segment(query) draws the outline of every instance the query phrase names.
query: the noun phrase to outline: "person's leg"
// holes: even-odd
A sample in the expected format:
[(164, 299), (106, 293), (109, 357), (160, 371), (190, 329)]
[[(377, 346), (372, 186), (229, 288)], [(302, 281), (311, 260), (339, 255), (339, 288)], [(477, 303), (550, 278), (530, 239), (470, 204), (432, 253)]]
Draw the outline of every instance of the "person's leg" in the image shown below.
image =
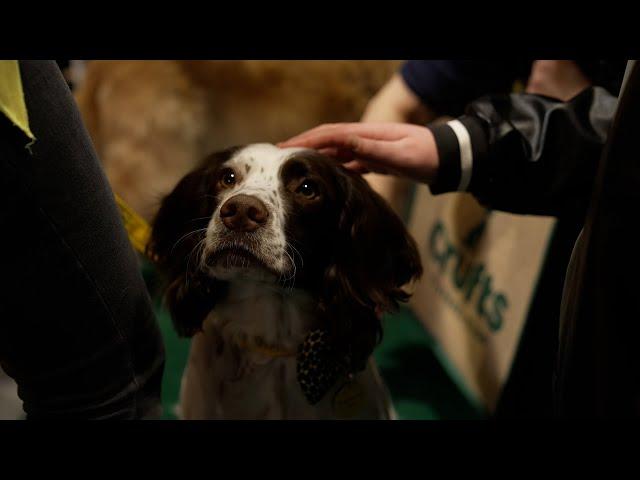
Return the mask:
[(6, 372), (16, 380), (28, 418), (139, 418), (148, 415), (159, 406), (160, 386), (164, 360), (162, 340), (137, 262), (123, 226), (111, 191), (67, 85), (54, 61), (20, 61), (20, 67), (31, 129), (38, 140), (28, 153), (18, 130), (0, 115), (0, 341), (0, 361)]

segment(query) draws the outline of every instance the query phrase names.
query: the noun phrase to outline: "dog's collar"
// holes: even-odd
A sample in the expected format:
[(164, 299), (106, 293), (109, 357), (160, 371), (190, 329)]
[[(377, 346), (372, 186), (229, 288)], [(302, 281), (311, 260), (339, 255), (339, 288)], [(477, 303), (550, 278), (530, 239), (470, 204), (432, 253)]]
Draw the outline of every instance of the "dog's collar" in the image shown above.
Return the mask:
[(272, 358), (279, 358), (294, 357), (297, 355), (297, 351), (293, 350), (289, 350), (282, 348), (273, 346), (258, 344), (254, 344), (247, 341), (239, 341), (238, 346), (242, 349), (248, 351), (252, 353), (258, 353), (265, 356)]
[(240, 341), (236, 344), (244, 350), (253, 353), (257, 353), (273, 359), (279, 358), (296, 357), (297, 379), (304, 395), (311, 405), (316, 405), (337, 383), (339, 386), (332, 400), (333, 409), (339, 418), (350, 418), (359, 412), (364, 401), (364, 392), (361, 386), (355, 381), (350, 366), (350, 358), (336, 356), (329, 341), (327, 332), (321, 328), (309, 333), (296, 351), (289, 350), (260, 343), (253, 343), (246, 341)]

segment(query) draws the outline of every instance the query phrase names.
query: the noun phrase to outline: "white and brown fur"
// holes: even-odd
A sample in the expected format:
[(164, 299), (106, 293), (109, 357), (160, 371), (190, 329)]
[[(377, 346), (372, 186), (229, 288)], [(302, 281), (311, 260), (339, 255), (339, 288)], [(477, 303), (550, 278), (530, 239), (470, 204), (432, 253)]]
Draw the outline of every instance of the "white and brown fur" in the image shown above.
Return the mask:
[[(408, 297), (401, 287), (421, 273), (418, 252), (402, 223), (380, 197), (358, 176), (350, 173), (315, 152), (298, 149), (281, 149), (269, 144), (255, 144), (210, 155), (180, 183), (164, 201), (155, 220), (149, 251), (169, 278), (166, 299), (178, 332), (193, 337), (188, 366), (184, 374), (179, 411), (185, 419), (321, 419), (336, 418), (331, 402), (339, 383), (316, 405), (308, 404), (296, 379), (296, 356), (274, 356), (246, 346), (257, 345), (294, 353), (310, 331), (325, 327), (338, 348), (348, 350), (358, 362), (357, 380), (365, 390), (366, 403), (356, 418), (389, 418), (390, 406), (386, 392), (370, 356), (380, 337), (380, 321), (375, 309), (389, 310)], [(237, 228), (222, 217), (224, 207), (241, 200), (254, 203), (265, 215), (249, 229)], [(250, 221), (235, 213), (231, 220)]]

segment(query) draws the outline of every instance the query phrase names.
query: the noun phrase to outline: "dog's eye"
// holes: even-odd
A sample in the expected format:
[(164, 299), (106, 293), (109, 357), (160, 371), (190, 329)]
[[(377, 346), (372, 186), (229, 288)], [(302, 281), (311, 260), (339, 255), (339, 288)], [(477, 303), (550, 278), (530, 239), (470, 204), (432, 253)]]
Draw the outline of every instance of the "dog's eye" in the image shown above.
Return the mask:
[(311, 198), (317, 195), (318, 191), (317, 185), (313, 181), (309, 180), (304, 180), (298, 188), (296, 192), (304, 196), (304, 197)]
[(224, 171), (221, 179), (224, 186), (231, 186), (235, 185), (236, 181), (236, 175), (234, 171), (229, 169), (229, 170)]

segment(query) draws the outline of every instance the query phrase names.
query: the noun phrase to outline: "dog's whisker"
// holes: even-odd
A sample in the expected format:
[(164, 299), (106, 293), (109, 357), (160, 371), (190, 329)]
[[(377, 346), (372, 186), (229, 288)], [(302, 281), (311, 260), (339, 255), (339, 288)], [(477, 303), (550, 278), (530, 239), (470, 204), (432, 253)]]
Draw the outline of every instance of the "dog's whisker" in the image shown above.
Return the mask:
[(200, 217), (189, 220), (188, 222), (193, 222), (201, 220), (209, 219), (209, 221), (212, 217), (210, 215), (208, 216)]
[[(291, 263), (292, 269), (292, 273), (285, 279), (284, 283), (285, 289), (286, 287), (286, 283), (287, 281), (295, 279), (295, 278), (297, 271), (297, 266), (296, 266), (294, 258), (287, 252), (286, 247), (283, 252), (289, 259)], [(293, 288), (293, 283), (291, 288), (292, 290)]]
[(199, 252), (197, 253), (198, 261), (198, 266), (201, 270), (204, 264), (206, 264), (206, 260), (204, 255), (204, 251), (206, 246), (206, 241), (205, 243), (206, 238), (203, 238), (199, 243)]
[(300, 259), (301, 264), (301, 268), (304, 268), (304, 260), (301, 253), (293, 245), (290, 241), (286, 241), (286, 246), (292, 249), (294, 253), (294, 255), (297, 254)]
[(188, 233), (182, 236), (179, 240), (175, 242), (171, 249), (171, 253), (172, 253), (179, 243), (188, 237), (194, 234), (202, 232), (207, 230), (207, 228), (203, 228)]
[(206, 238), (203, 238), (196, 244), (190, 252), (188, 256), (186, 268), (186, 272), (185, 287), (188, 288), (190, 276), (191, 276), (191, 273), (189, 269), (190, 262), (194, 252), (200, 247), (204, 245), (204, 240), (205, 242)]

